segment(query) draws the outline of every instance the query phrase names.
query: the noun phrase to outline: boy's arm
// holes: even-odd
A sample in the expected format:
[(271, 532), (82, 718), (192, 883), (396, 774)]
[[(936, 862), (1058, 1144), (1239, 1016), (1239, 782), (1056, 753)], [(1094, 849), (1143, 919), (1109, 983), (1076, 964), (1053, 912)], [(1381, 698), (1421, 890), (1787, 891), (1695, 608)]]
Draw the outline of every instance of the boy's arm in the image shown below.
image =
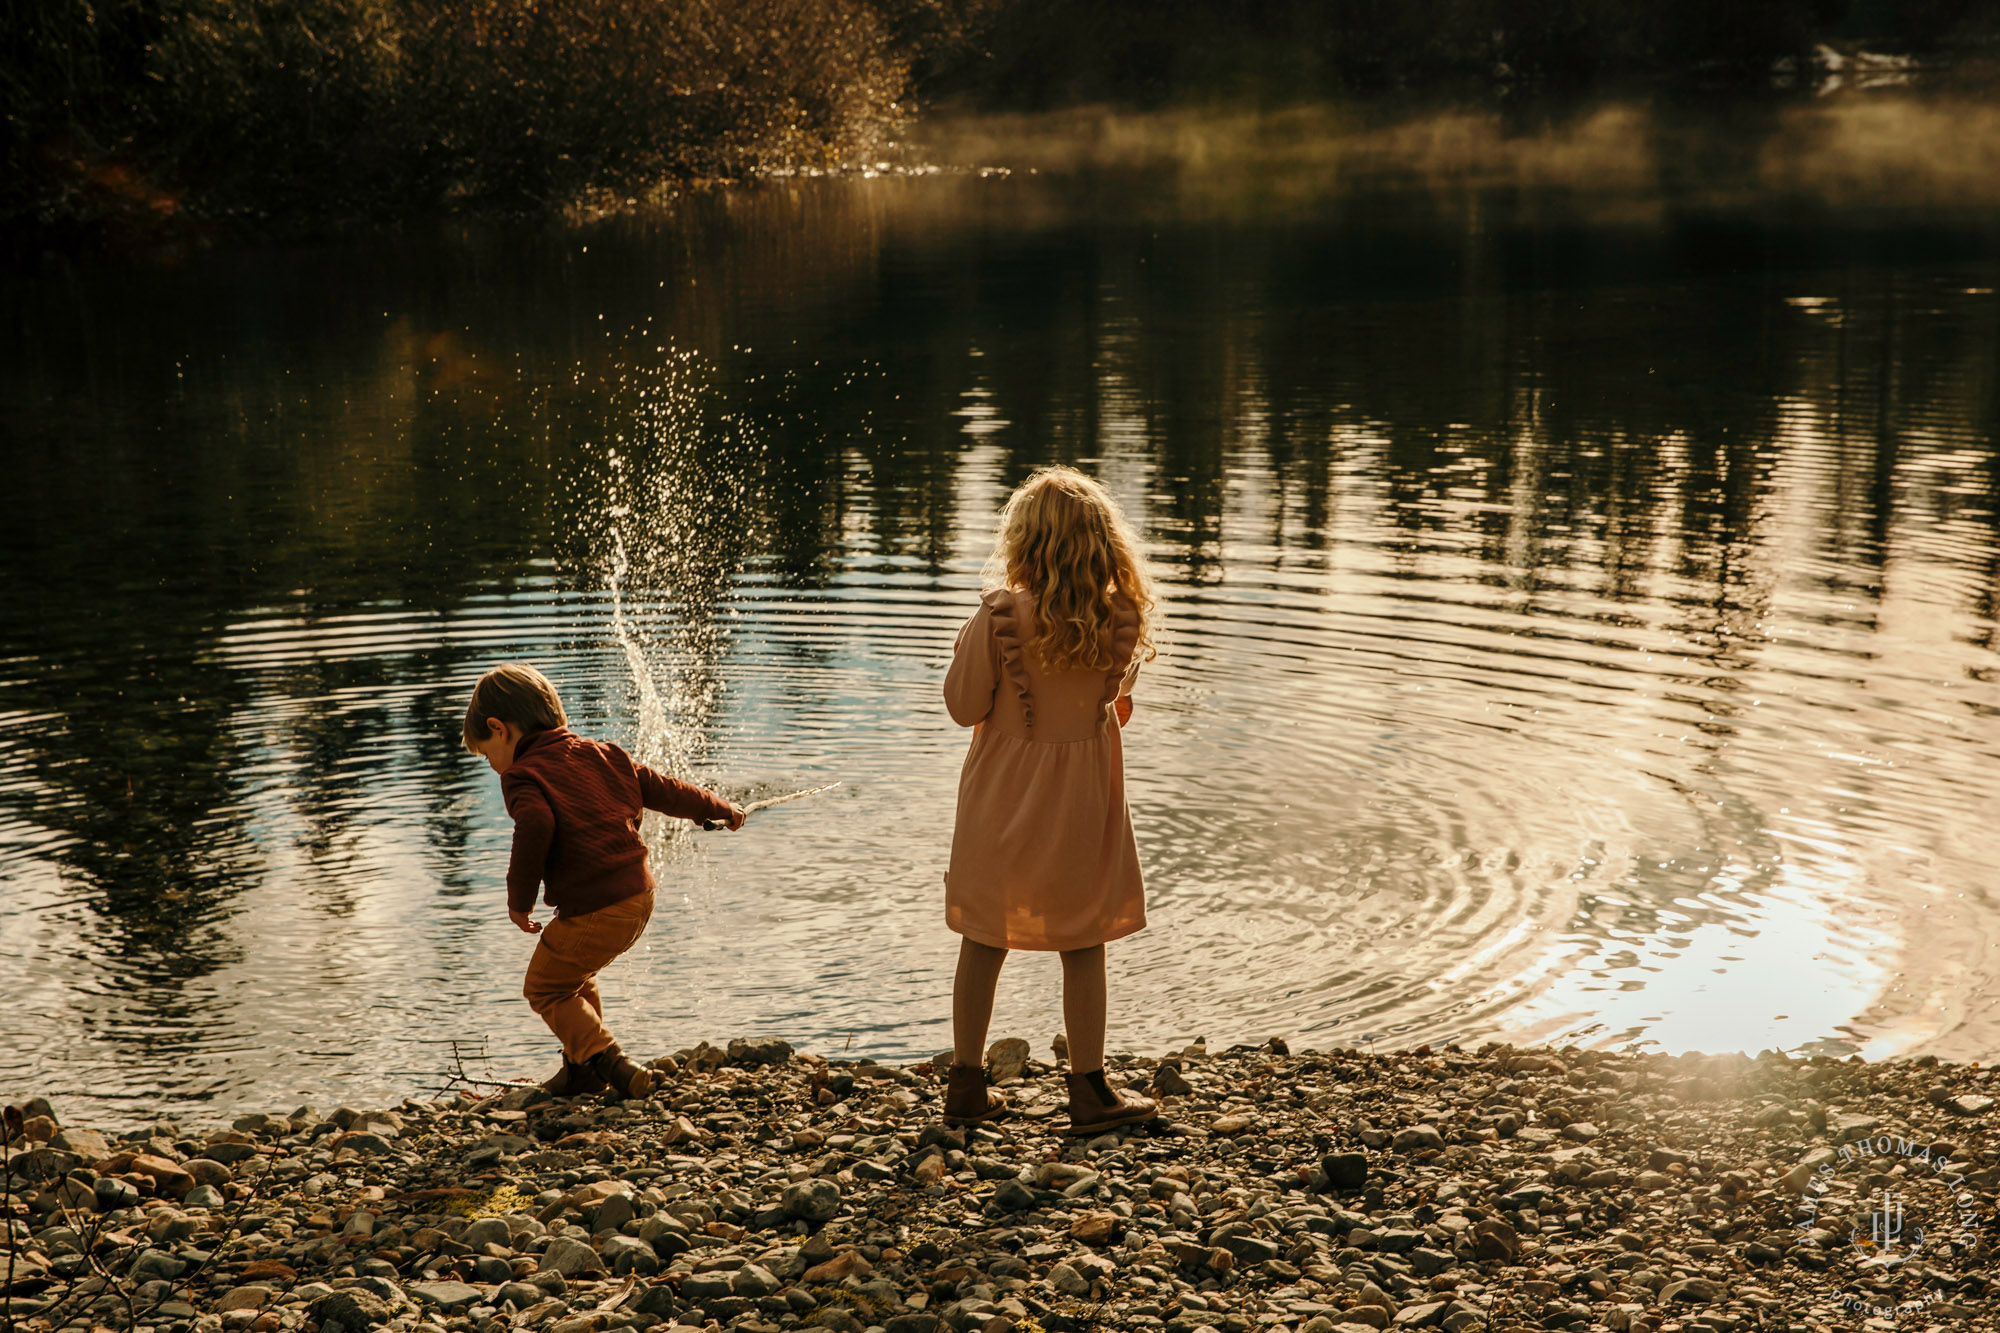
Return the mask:
[(515, 827), (507, 878), (509, 913), (527, 914), (533, 910), (546, 867), (547, 858), (555, 827), (554, 814), (542, 790), (533, 782), (525, 779), (510, 783), (503, 780), (503, 797)]
[(711, 820), (724, 823), (733, 828), (740, 826), (738, 807), (725, 799), (704, 789), (660, 773), (635, 761), (633, 766), (639, 782), (643, 807), (669, 815), (698, 822)]

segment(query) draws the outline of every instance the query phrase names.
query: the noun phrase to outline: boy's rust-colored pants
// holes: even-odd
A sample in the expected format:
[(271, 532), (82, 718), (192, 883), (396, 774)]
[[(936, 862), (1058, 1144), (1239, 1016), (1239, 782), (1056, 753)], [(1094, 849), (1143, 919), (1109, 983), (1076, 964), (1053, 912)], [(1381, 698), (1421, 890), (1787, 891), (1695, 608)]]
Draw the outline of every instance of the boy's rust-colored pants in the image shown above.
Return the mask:
[(649, 890), (584, 915), (555, 917), (544, 927), (529, 964), (523, 986), (523, 996), (561, 1042), (566, 1058), (581, 1063), (616, 1044), (605, 1024), (595, 975), (640, 939), (653, 911), (655, 894)]

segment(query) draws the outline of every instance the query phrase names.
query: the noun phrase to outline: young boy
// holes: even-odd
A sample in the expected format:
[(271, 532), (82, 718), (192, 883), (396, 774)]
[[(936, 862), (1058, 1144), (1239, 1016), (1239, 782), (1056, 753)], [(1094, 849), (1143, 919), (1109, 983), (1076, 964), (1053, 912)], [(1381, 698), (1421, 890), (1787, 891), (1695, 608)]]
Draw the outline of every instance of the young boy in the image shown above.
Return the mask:
[[(522, 994), (563, 1045), (563, 1067), (541, 1086), (557, 1096), (576, 1096), (610, 1087), (623, 1097), (642, 1097), (652, 1089), (653, 1073), (625, 1056), (604, 1023), (595, 975), (639, 940), (653, 911), (655, 885), (639, 830), (643, 809), (740, 828), (746, 812), (715, 794), (637, 764), (620, 746), (579, 737), (567, 728), (565, 711), (551, 682), (530, 666), (506, 663), (478, 680), (464, 720), (466, 748), (484, 757), (501, 779), (503, 795), (515, 828), (507, 882), (510, 919), (524, 932), (541, 936), (527, 969)], [(530, 918), (542, 882), (554, 917), (545, 925)]]

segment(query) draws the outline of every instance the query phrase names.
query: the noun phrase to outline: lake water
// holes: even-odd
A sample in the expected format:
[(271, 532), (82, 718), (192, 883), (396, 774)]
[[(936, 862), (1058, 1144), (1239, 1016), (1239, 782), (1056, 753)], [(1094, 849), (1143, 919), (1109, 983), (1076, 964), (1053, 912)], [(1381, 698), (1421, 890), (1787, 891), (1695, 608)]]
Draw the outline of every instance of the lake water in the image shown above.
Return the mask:
[[(356, 241), (33, 266), (7, 277), (0, 392), (10, 509), (0, 553), (0, 1091), (48, 1093), (73, 1118), (387, 1100), (441, 1085), (459, 1041), (480, 1077), (544, 1076), (554, 1048), (517, 993), (529, 944), (503, 912), (509, 825), (492, 775), (457, 740), (468, 686), (490, 664), (530, 659), (558, 682), (577, 726), (739, 797), (840, 780), (840, 789), (758, 816), (737, 836), (653, 828), (660, 911), (604, 987), (612, 1023), (639, 1056), (756, 1032), (827, 1053), (913, 1059), (946, 1047), (954, 946), (940, 904), (964, 734), (942, 713), (940, 680), (1007, 489), (1037, 463), (1077, 462), (1120, 494), (1145, 533), (1165, 591), (1164, 655), (1143, 673), (1126, 751), (1152, 924), (1112, 949), (1113, 1050), (1284, 1038), (1305, 1046), (1543, 1040), (1625, 1048), (1999, 1056), (1996, 865), (2000, 865), (2000, 132), (1985, 108), (1884, 89), (1714, 111), (1655, 105), (1044, 119), (931, 126), (878, 174), (781, 180), (561, 227), (478, 226)], [(1010, 961), (994, 1029), (1045, 1047), (1059, 1025), (1053, 957)]]

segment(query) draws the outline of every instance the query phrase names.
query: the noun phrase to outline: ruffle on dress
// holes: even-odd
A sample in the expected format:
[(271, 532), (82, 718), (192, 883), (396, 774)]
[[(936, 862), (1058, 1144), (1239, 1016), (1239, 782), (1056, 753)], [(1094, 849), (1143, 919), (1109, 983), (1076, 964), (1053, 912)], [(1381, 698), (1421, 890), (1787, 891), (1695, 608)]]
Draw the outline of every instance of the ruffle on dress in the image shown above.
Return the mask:
[[(994, 636), (1000, 650), (1003, 672), (1022, 703), (1026, 733), (1032, 737), (1034, 725), (1034, 698), (1026, 660), (1025, 635), (1014, 592), (1005, 588), (982, 593), (982, 600), (990, 612)], [(1102, 701), (1107, 722), (1114, 713), (1137, 647), (1140, 625), (1138, 610), (1128, 597), (1118, 596), (1113, 598), (1111, 636), (1113, 664), (1106, 672)]]
[(1017, 614), (1015, 598), (1011, 590), (1002, 588), (985, 592), (982, 599), (989, 611), (996, 641), (999, 645), (1004, 673), (1021, 701), (1027, 734), (1032, 735), (1034, 723), (1033, 695), (1025, 658), (1025, 648)]

